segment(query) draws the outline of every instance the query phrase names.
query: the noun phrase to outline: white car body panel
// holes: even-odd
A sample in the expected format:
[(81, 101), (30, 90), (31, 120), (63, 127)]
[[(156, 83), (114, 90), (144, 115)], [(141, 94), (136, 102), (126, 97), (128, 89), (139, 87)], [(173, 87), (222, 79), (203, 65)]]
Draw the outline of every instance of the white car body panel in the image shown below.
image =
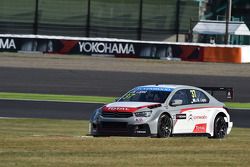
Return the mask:
[(127, 103), (121, 102), (115, 102), (113, 103), (107, 104), (106, 107), (114, 108), (119, 107), (123, 107), (127, 108), (125, 107), (135, 108), (139, 107), (152, 105), (157, 104), (159, 103), (144, 102), (125, 102)]
[(214, 119), (214, 112), (218, 113), (220, 112), (224, 112), (224, 109), (220, 107), (211, 107), (205, 108), (207, 107), (202, 107), (200, 108), (189, 108), (183, 109), (185, 110), (179, 113), (184, 114), (186, 115), (186, 119), (176, 119), (175, 122), (173, 132), (173, 134), (184, 133), (211, 133), (213, 129), (213, 127), (208, 125), (212, 125), (209, 121)]
[[(193, 135), (206, 134), (211, 137), (215, 136), (214, 135), (214, 123), (216, 118), (219, 114), (223, 116), (228, 125), (227, 134), (229, 134), (232, 128), (233, 124), (230, 119), (229, 115), (224, 107), (224, 104), (215, 99), (215, 98), (205, 91), (199, 88), (190, 86), (180, 85), (148, 85), (140, 87), (139, 91), (150, 90), (165, 91), (169, 93), (167, 98), (164, 103), (150, 102), (143, 102), (119, 101), (108, 104), (99, 109), (96, 110), (92, 117), (90, 121), (90, 134), (95, 136), (99, 134), (100, 128), (103, 124), (107, 125), (112, 135), (116, 135), (116, 131), (119, 136), (118, 130), (119, 126), (123, 125), (127, 127), (140, 128), (139, 126), (145, 126), (145, 130), (133, 130), (134, 135), (138, 135), (145, 134), (153, 136), (157, 135), (158, 129), (158, 125), (159, 117), (163, 114), (169, 114), (173, 122), (172, 135), (188, 134)], [(179, 90), (191, 90), (197, 90), (205, 94), (209, 101), (203, 101), (203, 103), (191, 104), (176, 106), (171, 106), (170, 102), (172, 98)], [(143, 112), (151, 112), (151, 115), (149, 117), (141, 116), (136, 116), (136, 114)], [(131, 89), (133, 90), (137, 88)], [(125, 94), (123, 97), (127, 95)]]

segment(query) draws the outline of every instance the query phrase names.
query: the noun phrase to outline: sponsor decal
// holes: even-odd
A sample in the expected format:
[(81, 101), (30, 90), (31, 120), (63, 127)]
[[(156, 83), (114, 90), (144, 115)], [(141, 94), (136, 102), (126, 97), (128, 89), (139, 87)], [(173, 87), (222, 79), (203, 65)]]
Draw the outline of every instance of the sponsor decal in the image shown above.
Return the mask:
[(206, 133), (206, 129), (207, 125), (206, 123), (202, 124), (196, 124), (194, 130), (193, 128), (193, 133)]
[(63, 40), (61, 41), (63, 45), (63, 49), (62, 47), (58, 52), (62, 54), (66, 54), (71, 52), (70, 51), (74, 48), (77, 43), (77, 41), (69, 40)]
[(176, 119), (186, 119), (186, 114), (176, 114)]
[(189, 122), (191, 119), (192, 121), (195, 120), (202, 120), (207, 119), (207, 116), (205, 115), (197, 116), (193, 116), (191, 113), (188, 117)]
[(105, 112), (134, 112), (138, 109), (137, 108), (127, 107), (108, 107), (104, 106), (102, 110)]
[(193, 119), (207, 119), (207, 116), (205, 115), (201, 116), (193, 116)]
[(140, 134), (146, 134), (148, 132), (140, 130), (136, 130), (135, 133)]
[(135, 118), (135, 122), (139, 122), (140, 123), (144, 122), (144, 119), (140, 117), (141, 118)]
[(16, 45), (14, 39), (5, 38), (7, 39), (0, 38), (0, 49), (16, 49)]
[(108, 54), (130, 54), (135, 55), (135, 49), (133, 44), (125, 43), (118, 43), (100, 42), (78, 42), (79, 46), (80, 52), (91, 53)]
[(188, 117), (188, 121), (193, 121), (193, 115), (191, 113)]
[(170, 92), (174, 89), (171, 88), (168, 88), (156, 87), (138, 87), (134, 90), (139, 91), (163, 91)]
[(134, 112), (139, 109), (145, 108), (147, 107), (151, 109), (156, 108), (161, 106), (161, 104), (149, 104), (151, 105), (147, 105), (138, 107), (109, 107), (105, 106), (101, 109), (105, 112)]

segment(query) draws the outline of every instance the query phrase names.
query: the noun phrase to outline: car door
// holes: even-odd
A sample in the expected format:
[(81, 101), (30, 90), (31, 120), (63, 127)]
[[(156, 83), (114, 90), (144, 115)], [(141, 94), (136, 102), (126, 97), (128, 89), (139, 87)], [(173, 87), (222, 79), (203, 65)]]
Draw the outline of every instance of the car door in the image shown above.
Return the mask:
[(186, 110), (182, 110), (182, 113), (185, 113), (187, 117), (187, 124), (189, 128), (188, 131), (188, 133), (206, 133), (207, 131), (208, 121), (210, 113), (211, 108), (209, 106), (208, 107), (209, 99), (202, 91), (195, 89), (189, 89), (188, 91), (188, 95), (190, 98), (190, 107), (185, 109)]
[(188, 123), (187, 118), (188, 120), (187, 115), (186, 113), (182, 113), (183, 110), (184, 112), (186, 108), (189, 108), (191, 103), (190, 98), (188, 91), (188, 89), (183, 89), (176, 91), (174, 95), (172, 97), (169, 103), (169, 112), (171, 113), (173, 120), (173, 134), (181, 134), (190, 132), (191, 127), (190, 127), (186, 124)]

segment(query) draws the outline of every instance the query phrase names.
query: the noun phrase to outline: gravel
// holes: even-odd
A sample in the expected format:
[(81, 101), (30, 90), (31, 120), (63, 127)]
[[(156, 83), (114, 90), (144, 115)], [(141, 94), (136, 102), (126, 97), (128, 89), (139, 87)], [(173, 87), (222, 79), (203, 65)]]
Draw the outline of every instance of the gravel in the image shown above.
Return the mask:
[(217, 76), (231, 76), (250, 77), (250, 64), (243, 64), (221, 63), (192, 62), (178, 61), (158, 60), (146, 59), (124, 58), (118, 58), (103, 56), (94, 56), (72, 55), (43, 54), (39, 53), (5, 53), (1, 52), (0, 55), (0, 67), (12, 67), (29, 68), (52, 69), (59, 69), (80, 70), (103, 71), (131, 72), (148, 73), (176, 74), (202, 75)]

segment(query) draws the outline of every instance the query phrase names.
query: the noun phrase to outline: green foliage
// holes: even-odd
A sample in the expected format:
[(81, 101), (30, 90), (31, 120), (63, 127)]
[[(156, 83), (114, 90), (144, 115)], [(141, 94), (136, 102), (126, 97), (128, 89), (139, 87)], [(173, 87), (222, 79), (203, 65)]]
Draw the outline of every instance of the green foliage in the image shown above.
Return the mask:
[[(109, 103), (115, 100), (115, 97), (111, 97), (93, 96), (86, 96), (68, 95), (62, 95), (46, 94), (42, 94), (24, 93), (16, 93), (4, 92), (0, 92), (0, 99), (4, 99), (23, 100), (28, 100), (47, 101), (56, 101), (61, 102), (59, 101), (66, 102), (83, 102), (102, 103)], [(235, 108), (250, 109), (250, 103), (243, 103), (229, 102), (225, 102), (226, 106), (230, 108)]]

